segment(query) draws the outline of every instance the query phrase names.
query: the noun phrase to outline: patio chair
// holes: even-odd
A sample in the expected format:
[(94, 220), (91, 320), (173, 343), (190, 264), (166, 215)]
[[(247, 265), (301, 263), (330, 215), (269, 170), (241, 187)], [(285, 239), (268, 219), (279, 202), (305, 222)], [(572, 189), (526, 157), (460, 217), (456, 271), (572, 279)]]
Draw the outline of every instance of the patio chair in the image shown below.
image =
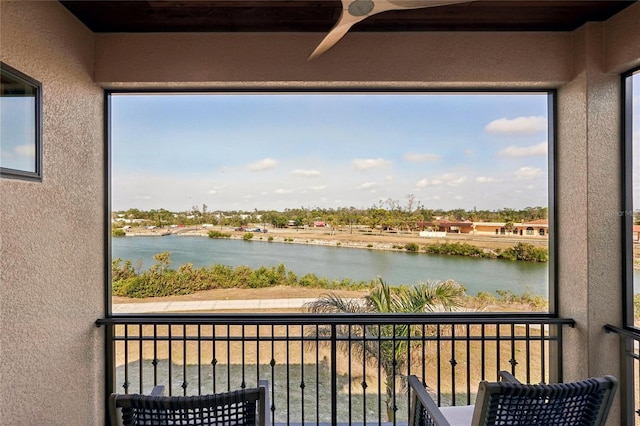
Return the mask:
[(604, 425), (617, 387), (617, 380), (611, 376), (595, 378), (570, 383), (529, 385), (520, 383), (510, 374), (504, 371), (499, 373), (502, 381), (496, 382), (480, 381), (475, 405), (466, 406), (438, 407), (430, 396), (421, 382), (416, 376), (409, 376), (409, 385), (412, 393), (409, 426), (462, 426), (499, 425), (522, 426), (556, 426), (588, 425), (599, 426)]
[(165, 386), (156, 386), (150, 395), (128, 394), (111, 394), (109, 401), (109, 413), (112, 426), (151, 426), (192, 425), (205, 426), (209, 425), (224, 426), (266, 426), (269, 422), (268, 382), (260, 380), (257, 388), (244, 389), (223, 393), (194, 396), (162, 396)]

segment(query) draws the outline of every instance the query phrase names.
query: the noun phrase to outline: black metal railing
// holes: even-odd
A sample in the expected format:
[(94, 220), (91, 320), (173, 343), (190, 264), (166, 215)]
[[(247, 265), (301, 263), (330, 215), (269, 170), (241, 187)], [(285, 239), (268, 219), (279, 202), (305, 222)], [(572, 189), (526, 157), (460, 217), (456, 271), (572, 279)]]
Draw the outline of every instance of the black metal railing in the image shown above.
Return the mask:
[(605, 325), (605, 331), (609, 333), (615, 333), (619, 335), (622, 341), (620, 346), (622, 355), (620, 388), (622, 407), (622, 425), (640, 425), (640, 331), (633, 329), (621, 328), (610, 325)]
[(97, 326), (106, 326), (109, 343), (107, 381), (118, 393), (148, 393), (155, 384), (164, 384), (170, 394), (186, 395), (223, 392), (231, 389), (255, 386), (259, 379), (267, 379), (270, 385), (273, 424), (360, 424), (407, 423), (409, 397), (406, 391), (406, 376), (413, 373), (420, 378), (439, 405), (473, 405), (479, 380), (496, 380), (500, 370), (507, 370), (525, 382), (549, 382), (562, 379), (561, 362), (563, 326), (573, 326), (573, 320), (533, 314), (442, 314), (419, 315), (389, 314), (385, 315), (265, 314), (118, 316), (97, 321)]

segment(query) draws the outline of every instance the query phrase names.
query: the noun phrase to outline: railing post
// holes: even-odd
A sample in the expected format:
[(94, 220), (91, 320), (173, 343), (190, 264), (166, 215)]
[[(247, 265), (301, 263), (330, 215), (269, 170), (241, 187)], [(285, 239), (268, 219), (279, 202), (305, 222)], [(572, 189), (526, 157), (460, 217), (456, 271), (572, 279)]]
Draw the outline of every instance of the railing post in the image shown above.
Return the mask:
[(636, 423), (636, 419), (640, 416), (640, 412), (635, 412), (635, 388), (636, 384), (634, 378), (634, 340), (626, 336), (620, 336), (620, 347), (621, 377), (625, 379), (620, 380), (621, 418), (622, 424), (626, 426), (632, 426)]
[(331, 326), (331, 424), (336, 426), (338, 422), (337, 415), (337, 328), (335, 323), (332, 323)]

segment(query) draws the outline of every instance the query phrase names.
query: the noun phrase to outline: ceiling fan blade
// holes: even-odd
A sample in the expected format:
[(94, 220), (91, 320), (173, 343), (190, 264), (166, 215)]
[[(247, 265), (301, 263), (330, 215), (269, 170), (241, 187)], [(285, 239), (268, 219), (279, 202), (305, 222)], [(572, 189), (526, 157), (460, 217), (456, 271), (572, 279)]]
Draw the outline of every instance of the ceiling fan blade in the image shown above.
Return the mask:
[(326, 36), (311, 54), (307, 60), (311, 60), (321, 55), (332, 47), (348, 32), (352, 25), (365, 19), (367, 16), (356, 17), (351, 15), (343, 10), (342, 14), (338, 22)]
[(476, 0), (342, 0), (342, 13), (337, 23), (311, 54), (307, 60), (311, 60), (321, 55), (335, 45), (349, 30), (353, 25), (375, 14), (390, 10), (412, 9), (432, 7), (462, 3), (469, 3)]

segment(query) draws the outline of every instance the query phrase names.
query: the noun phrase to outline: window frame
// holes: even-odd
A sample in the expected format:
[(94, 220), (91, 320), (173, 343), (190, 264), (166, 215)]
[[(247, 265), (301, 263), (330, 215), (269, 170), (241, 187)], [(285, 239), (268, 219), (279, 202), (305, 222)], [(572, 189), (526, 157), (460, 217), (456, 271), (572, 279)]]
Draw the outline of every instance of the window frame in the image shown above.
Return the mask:
[(640, 66), (622, 74), (621, 78), (622, 96), (622, 125), (623, 163), (624, 167), (623, 180), (623, 209), (620, 215), (623, 217), (622, 223), (623, 241), (623, 287), (622, 320), (624, 328), (640, 330), (640, 328), (635, 326), (634, 291), (633, 226), (634, 222), (633, 177), (634, 168), (633, 157), (633, 76), (640, 76)]
[(42, 84), (38, 81), (1, 61), (0, 62), (0, 70), (3, 74), (7, 74), (12, 77), (19, 80), (25, 84), (33, 87), (35, 94), (35, 140), (33, 141), (35, 150), (35, 170), (31, 171), (2, 167), (0, 165), (0, 178), (16, 179), (42, 182), (42, 88)]
[[(104, 89), (104, 129), (105, 141), (104, 154), (105, 208), (104, 223), (105, 249), (107, 256), (105, 267), (105, 318), (118, 317), (112, 310), (112, 285), (111, 268), (112, 258), (111, 235), (111, 202), (112, 196), (111, 173), (112, 164), (111, 151), (111, 121), (112, 95), (125, 94), (234, 94), (311, 94), (315, 93), (352, 94), (416, 93), (453, 94), (490, 94), (533, 93), (546, 94), (547, 102), (547, 154), (548, 168), (547, 172), (548, 214), (548, 227), (547, 235), (555, 235), (557, 212), (556, 148), (557, 132), (556, 118), (558, 113), (557, 98), (557, 89), (549, 88), (510, 88), (498, 89), (474, 88), (436, 89), (414, 88), (382, 88), (378, 87), (338, 88), (332, 87), (282, 88), (246, 87), (248, 88), (185, 89)], [(548, 246), (548, 311), (542, 314), (558, 319), (559, 294), (558, 281), (558, 241), (549, 237)]]

